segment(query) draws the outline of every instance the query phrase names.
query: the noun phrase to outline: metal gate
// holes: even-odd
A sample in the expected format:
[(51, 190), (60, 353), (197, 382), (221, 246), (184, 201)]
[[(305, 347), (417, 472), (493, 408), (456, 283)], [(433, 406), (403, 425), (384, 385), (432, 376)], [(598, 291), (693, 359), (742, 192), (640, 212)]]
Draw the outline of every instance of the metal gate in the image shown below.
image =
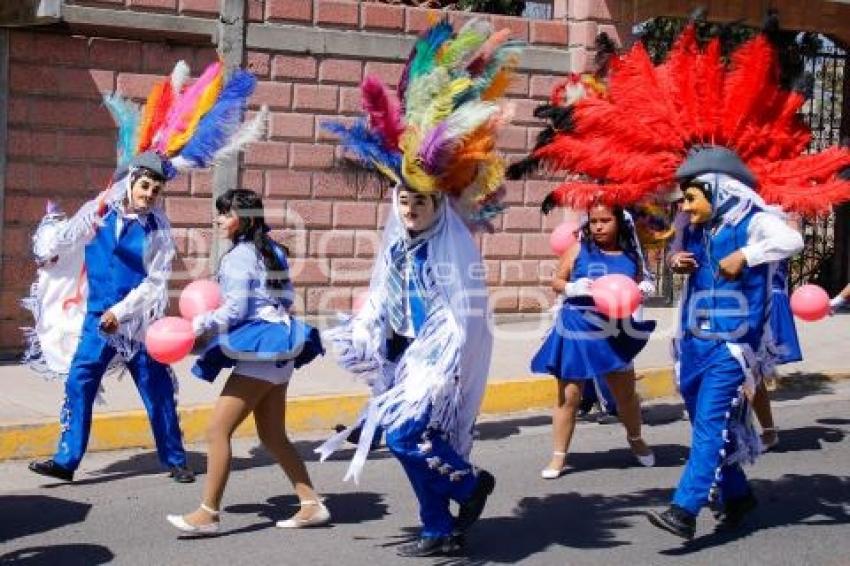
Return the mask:
[[(802, 109), (802, 115), (812, 130), (811, 151), (818, 151), (840, 143), (848, 133), (842, 130), (845, 89), (850, 76), (845, 77), (848, 57), (847, 52), (822, 36), (822, 48), (820, 52), (804, 60), (805, 70), (813, 79), (812, 95)], [(809, 282), (821, 284), (828, 287), (830, 282), (827, 273), (836, 250), (835, 241), (835, 214), (802, 221), (800, 228), (804, 238), (804, 250), (790, 261), (789, 286), (793, 288)]]

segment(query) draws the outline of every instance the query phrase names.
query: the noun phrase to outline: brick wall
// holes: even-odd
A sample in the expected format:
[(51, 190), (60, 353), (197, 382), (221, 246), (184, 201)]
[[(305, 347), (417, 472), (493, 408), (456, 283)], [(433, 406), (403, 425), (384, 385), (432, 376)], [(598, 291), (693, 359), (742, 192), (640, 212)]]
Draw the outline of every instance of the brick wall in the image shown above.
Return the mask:
[[(273, 233), (293, 251), (293, 276), (301, 298), (300, 311), (313, 314), (348, 308), (368, 283), (371, 262), (387, 206), (378, 198), (379, 188), (373, 180), (334, 168), (338, 147), (319, 125), (326, 119), (352, 119), (359, 114), (359, 83), (365, 73), (375, 73), (394, 86), (402, 67), (399, 53), (383, 59), (262, 49), (246, 48), (246, 64), (260, 79), (250, 110), (269, 104), (273, 115), (266, 138), (249, 149), (242, 163), (243, 186), (262, 192)], [(27, 322), (26, 313), (16, 305), (34, 277), (28, 239), (49, 196), (71, 211), (105, 185), (114, 164), (114, 126), (100, 102), (101, 93), (114, 90), (142, 101), (154, 79), (169, 72), (176, 60), (185, 59), (196, 72), (215, 57), (214, 47), (149, 41), (14, 30), (10, 35), (9, 115), (2, 273), (0, 297), (0, 350), (20, 348), (19, 326)], [(548, 232), (563, 219), (563, 213), (542, 217), (537, 207), (554, 183), (541, 179), (507, 183), (509, 212), (496, 222), (497, 233), (477, 236), (486, 262), (494, 306), (498, 312), (528, 312), (550, 307), (554, 298), (548, 286), (556, 262), (548, 248)], [(258, 24), (354, 30), (372, 34), (415, 34), (428, 26), (428, 10), (345, 0), (248, 0), (249, 20)], [(202, 172), (169, 183), (166, 209), (174, 225), (180, 254), (175, 270), (174, 290), (210, 271), (211, 173)], [(582, 0), (585, 7), (569, 4), (566, 18), (556, 21), (530, 21), (519, 18), (491, 16), (496, 27), (508, 27), (533, 46), (561, 50), (577, 71), (593, 56), (588, 48), (601, 26), (610, 25), (599, 0)], [(498, 145), (512, 160), (529, 150), (541, 125), (532, 115), (533, 108), (546, 98), (558, 74), (522, 70), (508, 93), (516, 106), (516, 120), (503, 134)], [(217, 18), (218, 0), (74, 0), (66, 3), (123, 11), (159, 12), (177, 17)], [(449, 13), (457, 23), (469, 18), (468, 13)]]

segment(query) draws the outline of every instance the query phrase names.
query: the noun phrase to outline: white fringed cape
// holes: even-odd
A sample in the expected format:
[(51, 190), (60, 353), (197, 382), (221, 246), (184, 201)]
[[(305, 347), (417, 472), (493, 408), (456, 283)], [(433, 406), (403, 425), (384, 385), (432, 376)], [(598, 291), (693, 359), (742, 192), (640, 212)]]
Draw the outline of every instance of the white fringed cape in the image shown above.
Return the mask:
[[(430, 426), (440, 431), (459, 454), (467, 458), (471, 450), (473, 430), (485, 389), (493, 343), (492, 328), (482, 259), (471, 234), (448, 197), (441, 198), (436, 220), (437, 228), (427, 241), (428, 251), (425, 266), (425, 296), (430, 303), (426, 308), (428, 314), (418, 334), (396, 364), (386, 360), (385, 344), (390, 332), (386, 304), (387, 270), (392, 246), (408, 236), (399, 219), (398, 189), (393, 189), (393, 202), (372, 276), (368, 296), (359, 312), (326, 333), (341, 366), (367, 382), (372, 387), (372, 397), (357, 423), (363, 425), (359, 443), (345, 478), (358, 481), (377, 426), (392, 430), (429, 412)], [(332, 437), (316, 450), (323, 460), (340, 447), (350, 432), (345, 430)]]
[[(26, 342), (26, 348), (23, 360), (29, 367), (46, 378), (66, 378), (77, 348), (86, 311), (88, 292), (84, 268), (85, 248), (103, 223), (100, 197), (84, 204), (76, 214), (69, 218), (60, 213), (49, 211), (40, 223), (33, 237), (33, 251), (39, 266), (36, 279), (22, 305), (32, 313), (35, 325), (23, 329)], [(163, 315), (168, 304), (167, 283), (171, 273), (171, 262), (176, 252), (168, 220), (161, 208), (156, 207), (149, 213), (154, 215), (157, 227), (148, 237), (157, 239), (156, 245), (146, 245), (146, 250), (158, 250), (146, 258), (148, 289), (134, 295), (131, 308), (116, 333), (104, 336), (118, 354), (110, 365), (110, 370), (123, 369), (123, 362), (131, 359), (138, 352), (148, 325)], [(101, 196), (107, 209), (119, 207), (129, 190), (129, 173), (117, 181)]]

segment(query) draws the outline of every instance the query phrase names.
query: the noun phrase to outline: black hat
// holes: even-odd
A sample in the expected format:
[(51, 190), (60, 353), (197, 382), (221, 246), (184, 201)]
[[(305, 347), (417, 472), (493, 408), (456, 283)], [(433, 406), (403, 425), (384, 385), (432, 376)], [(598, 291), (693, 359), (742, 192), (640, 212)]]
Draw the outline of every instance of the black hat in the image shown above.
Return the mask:
[(700, 175), (708, 173), (722, 173), (734, 178), (751, 188), (756, 188), (757, 181), (754, 175), (735, 152), (727, 148), (718, 146), (701, 146), (691, 150), (683, 163), (677, 170), (675, 176), (680, 182), (688, 181)]

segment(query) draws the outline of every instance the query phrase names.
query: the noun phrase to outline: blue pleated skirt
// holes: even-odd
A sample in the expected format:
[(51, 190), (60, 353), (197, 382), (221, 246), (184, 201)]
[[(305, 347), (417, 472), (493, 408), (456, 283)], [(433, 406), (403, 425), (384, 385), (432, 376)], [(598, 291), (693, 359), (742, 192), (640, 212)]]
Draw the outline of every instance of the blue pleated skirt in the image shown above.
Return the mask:
[(779, 290), (773, 290), (772, 299), (770, 321), (773, 337), (777, 347), (778, 357), (775, 361), (776, 364), (784, 364), (801, 361), (803, 359), (793, 314), (790, 307), (790, 299), (786, 292)]
[(637, 321), (632, 318), (621, 320), (611, 320), (593, 310), (593, 300), (587, 297), (571, 298), (564, 302), (556, 318), (556, 323), (531, 361), (531, 370), (536, 373), (548, 373), (560, 379), (578, 380), (599, 378), (609, 373), (625, 369), (644, 347), (656, 325), (656, 321)]
[(248, 360), (256, 362), (266, 362), (281, 367), (287, 363), (294, 362), (294, 367), (298, 368), (311, 362), (317, 355), (325, 353), (318, 330), (311, 326), (295, 318), (290, 318), (289, 324), (268, 322), (260, 319), (253, 319), (234, 326), (225, 333), (215, 335), (209, 342), (191, 370), (193, 374), (202, 379), (212, 382), (223, 369), (232, 367), (239, 361)]

